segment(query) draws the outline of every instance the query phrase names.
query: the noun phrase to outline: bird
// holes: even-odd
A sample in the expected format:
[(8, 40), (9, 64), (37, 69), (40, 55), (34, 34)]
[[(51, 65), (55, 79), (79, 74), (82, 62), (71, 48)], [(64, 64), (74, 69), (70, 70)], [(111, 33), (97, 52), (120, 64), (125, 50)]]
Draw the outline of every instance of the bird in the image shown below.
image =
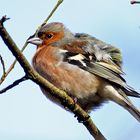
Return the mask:
[[(140, 98), (140, 94), (127, 84), (126, 81), (123, 77), (124, 73), (122, 69), (122, 57), (120, 49), (102, 41), (88, 34), (84, 33), (74, 33), (69, 30), (63, 23), (59, 22), (52, 22), (42, 26), (35, 35), (28, 39), (28, 42), (37, 46), (37, 48), (32, 60), (32, 64), (34, 69), (42, 76), (58, 88), (64, 90), (77, 104), (81, 106), (83, 110), (89, 113), (93, 110), (100, 107), (105, 102), (112, 101), (123, 107), (125, 109), (136, 119), (140, 122), (140, 111), (135, 107), (131, 101), (128, 96)], [(63, 106), (59, 100), (54, 97), (44, 88), (40, 87), (44, 95), (53, 102), (57, 104), (62, 107)]]

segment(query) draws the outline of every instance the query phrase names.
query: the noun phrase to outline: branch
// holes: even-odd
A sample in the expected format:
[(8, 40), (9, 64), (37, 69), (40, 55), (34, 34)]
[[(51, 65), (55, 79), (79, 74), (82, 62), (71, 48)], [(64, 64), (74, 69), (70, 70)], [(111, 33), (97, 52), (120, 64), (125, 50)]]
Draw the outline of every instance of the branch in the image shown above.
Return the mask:
[(1, 94), (11, 89), (16, 86), (20, 83), (24, 81), (30, 79), (26, 76), (23, 76), (23, 77), (13, 82), (12, 84), (1, 90), (0, 89), (0, 94)]
[[(7, 71), (5, 69), (5, 75), (4, 73), (0, 81), (0, 85), (1, 85), (9, 74), (14, 68), (15, 65), (17, 61), (16, 58), (13, 63), (11, 65)], [(23, 52), (27, 45), (27, 43), (26, 41), (22, 49), (21, 48), (21, 52)]]
[(42, 27), (43, 26), (45, 25), (52, 16), (59, 6), (63, 1), (64, 0), (58, 0), (57, 4), (55, 6), (46, 19), (41, 25), (41, 27), (40, 25), (36, 32), (37, 33)]
[(26, 74), (27, 77), (34, 82), (40, 86), (44, 88), (48, 91), (48, 94), (50, 94), (56, 98), (60, 100), (60, 102), (64, 105), (75, 114), (76, 117), (77, 115), (78, 120), (82, 121), (85, 126), (89, 131), (91, 135), (96, 139), (94, 140), (104, 140), (106, 139), (99, 130), (93, 122), (89, 115), (77, 104), (76, 105), (72, 98), (68, 96), (66, 92), (57, 88), (41, 76), (32, 68), (24, 56), (18, 48), (14, 41), (12, 39), (9, 34), (4, 27), (2, 21), (0, 21), (0, 35), (2, 38), (4, 42), (20, 64)]
[(134, 4), (140, 4), (140, 1), (137, 1), (133, 0), (129, 3)]
[[(43, 23), (43, 24), (40, 25), (36, 31), (33, 36), (38, 32), (42, 26), (48, 22), (48, 21), (52, 16), (56, 10), (63, 1), (64, 0), (58, 0), (57, 4), (55, 6), (46, 19)], [(9, 74), (14, 68), (17, 61), (16, 58), (9, 68), (5, 73), (5, 76), (4, 74), (0, 81), (0, 84), (2, 84), (2, 83)], [(32, 37), (31, 35), (26, 41), (21, 50), (21, 52), (23, 52), (27, 46), (28, 45), (27, 40), (31, 37)], [(5, 16), (3, 16), (1, 20), (2, 25), (6, 20), (10, 19)]]
[(5, 69), (5, 64), (3, 59), (1, 55), (0, 56), (0, 60), (2, 65), (3, 71), (3, 72), (2, 76), (0, 80), (0, 85), (2, 83), (3, 79), (4, 79), (6, 74)]
[(7, 18), (5, 14), (1, 19), (1, 23), (3, 27), (3, 24), (5, 21), (10, 19), (11, 18)]

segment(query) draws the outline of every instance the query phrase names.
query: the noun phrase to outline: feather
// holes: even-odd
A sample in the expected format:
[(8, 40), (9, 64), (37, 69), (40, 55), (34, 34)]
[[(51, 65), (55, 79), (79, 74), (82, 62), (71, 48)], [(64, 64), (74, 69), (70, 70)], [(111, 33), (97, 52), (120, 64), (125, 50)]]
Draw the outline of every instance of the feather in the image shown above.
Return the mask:
[[(119, 88), (119, 89), (116, 90), (118, 91), (121, 96), (122, 94), (123, 99), (124, 97), (124, 101), (126, 104), (122, 106), (127, 110), (128, 110), (128, 113), (129, 111), (131, 115), (132, 114), (140, 123), (140, 112), (132, 103), (128, 97), (127, 98), (126, 92)], [(138, 93), (136, 97), (140, 97), (140, 93), (138, 96)], [(137, 93), (134, 91), (130, 91), (133, 92), (135, 93), (133, 94)]]
[(110, 63), (115, 64), (119, 67), (121, 67), (122, 63), (122, 58), (121, 53), (119, 49), (115, 47), (100, 40), (99, 40), (96, 38), (84, 33), (77, 33), (76, 32), (75, 37), (83, 41), (85, 41), (83, 40), (87, 41), (87, 45), (82, 47), (84, 51), (89, 52), (87, 53), (93, 54), (97, 57), (97, 61), (99, 58), (99, 61), (104, 61)]

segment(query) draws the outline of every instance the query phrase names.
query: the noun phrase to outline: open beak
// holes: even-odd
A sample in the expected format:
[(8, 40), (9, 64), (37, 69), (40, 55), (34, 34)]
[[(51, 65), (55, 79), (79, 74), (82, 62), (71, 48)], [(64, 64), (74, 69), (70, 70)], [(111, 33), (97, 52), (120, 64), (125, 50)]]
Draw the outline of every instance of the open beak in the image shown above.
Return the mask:
[(31, 37), (33, 38), (29, 38), (27, 42), (28, 43), (30, 43), (36, 45), (41, 45), (43, 41), (44, 40), (39, 39), (41, 38), (35, 37)]

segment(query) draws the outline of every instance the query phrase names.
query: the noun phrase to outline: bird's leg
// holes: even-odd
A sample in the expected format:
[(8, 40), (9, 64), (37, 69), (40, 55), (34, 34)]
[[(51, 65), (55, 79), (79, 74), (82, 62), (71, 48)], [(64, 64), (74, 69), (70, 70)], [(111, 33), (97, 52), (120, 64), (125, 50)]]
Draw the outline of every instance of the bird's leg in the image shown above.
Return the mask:
[(86, 118), (81, 118), (81, 117), (76, 115), (73, 117), (77, 117), (78, 122), (81, 123), (85, 123), (90, 117), (91, 116), (84, 117)]
[[(77, 98), (75, 97), (70, 97), (72, 98), (74, 103), (71, 108), (72, 108), (72, 111), (75, 107), (76, 102), (77, 104)], [(64, 101), (61, 103), (64, 107), (65, 110), (69, 111), (68, 107), (66, 105), (66, 100), (62, 100)]]
[[(90, 117), (90, 116), (83, 118), (82, 119), (79, 115), (78, 117), (75, 113), (74, 117), (77, 117), (78, 122), (81, 123), (85, 123)], [(72, 98), (74, 102), (74, 107), (75, 109), (75, 104), (76, 104), (78, 99), (75, 97), (73, 98)]]

